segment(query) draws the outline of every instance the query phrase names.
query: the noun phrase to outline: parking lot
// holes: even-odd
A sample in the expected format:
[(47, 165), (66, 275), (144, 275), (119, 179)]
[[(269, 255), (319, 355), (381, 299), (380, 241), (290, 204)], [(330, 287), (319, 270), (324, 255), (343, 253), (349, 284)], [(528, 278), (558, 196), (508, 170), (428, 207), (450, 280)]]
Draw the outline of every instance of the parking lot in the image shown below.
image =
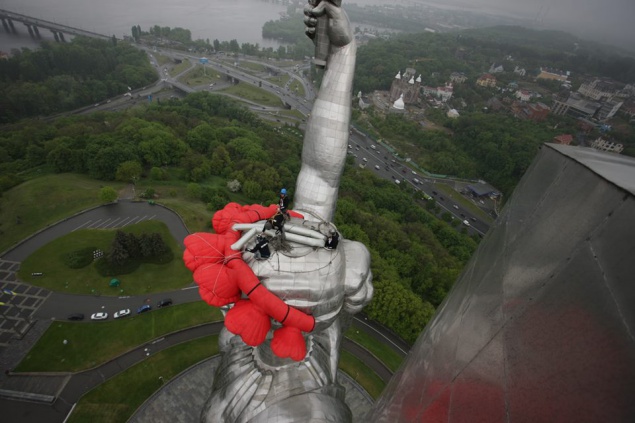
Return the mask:
[(16, 273), (19, 269), (19, 263), (5, 260), (0, 260), (0, 304), (0, 347), (6, 347), (12, 338), (19, 338), (24, 335), (33, 321), (33, 316), (38, 309), (51, 293), (51, 292), (45, 289), (25, 284), (18, 282)]

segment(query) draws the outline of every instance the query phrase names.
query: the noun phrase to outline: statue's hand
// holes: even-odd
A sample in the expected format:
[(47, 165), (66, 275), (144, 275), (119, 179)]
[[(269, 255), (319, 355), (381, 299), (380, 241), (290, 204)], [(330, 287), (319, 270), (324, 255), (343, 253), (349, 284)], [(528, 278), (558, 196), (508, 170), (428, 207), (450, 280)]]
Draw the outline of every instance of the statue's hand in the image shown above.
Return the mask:
[(304, 21), (306, 26), (305, 32), (309, 38), (314, 39), (318, 22), (317, 18), (326, 15), (328, 18), (328, 28), (327, 32), (331, 45), (338, 47), (342, 47), (350, 43), (353, 39), (354, 35), (347, 15), (343, 9), (327, 0), (323, 0), (315, 7), (311, 6), (310, 4), (306, 5), (304, 11), (305, 17)]

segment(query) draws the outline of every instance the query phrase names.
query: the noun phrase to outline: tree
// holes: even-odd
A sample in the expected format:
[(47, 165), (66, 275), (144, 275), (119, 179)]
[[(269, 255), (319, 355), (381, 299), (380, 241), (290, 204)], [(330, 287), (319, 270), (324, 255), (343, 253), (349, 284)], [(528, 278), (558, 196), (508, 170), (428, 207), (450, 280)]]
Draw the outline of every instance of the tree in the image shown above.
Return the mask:
[(116, 172), (116, 180), (123, 182), (131, 182), (134, 184), (136, 180), (140, 178), (142, 171), (140, 163), (136, 161), (127, 161), (120, 164)]
[(110, 203), (116, 201), (118, 197), (118, 195), (117, 191), (113, 188), (109, 186), (105, 186), (101, 189), (100, 194), (100, 196), (101, 200), (105, 203)]
[(241, 184), (238, 180), (234, 179), (232, 180), (227, 182), (227, 188), (232, 192), (239, 192), (241, 189)]

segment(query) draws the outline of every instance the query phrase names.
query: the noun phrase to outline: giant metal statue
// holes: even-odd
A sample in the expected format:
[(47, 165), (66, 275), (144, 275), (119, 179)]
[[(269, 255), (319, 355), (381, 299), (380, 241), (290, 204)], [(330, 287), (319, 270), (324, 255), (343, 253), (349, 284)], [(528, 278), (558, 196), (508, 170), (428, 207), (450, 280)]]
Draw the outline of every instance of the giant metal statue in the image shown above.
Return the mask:
[(202, 298), (210, 304), (222, 307), (225, 313), (225, 326), (219, 340), (222, 358), (214, 379), (213, 390), (200, 418), (205, 422), (345, 422), (351, 420), (351, 413), (344, 401), (344, 391), (336, 379), (341, 339), (353, 313), (357, 313), (372, 297), (369, 251), (362, 244), (340, 238), (333, 221), (340, 178), (344, 167), (348, 141), (356, 47), (348, 18), (337, 2), (324, 1), (311, 3), (305, 10), (307, 33), (316, 43), (316, 65), (326, 67), (323, 81), (306, 128), (302, 157), (302, 165), (295, 191), (295, 207), (282, 219), (278, 207), (246, 206), (231, 203), (214, 215), (213, 224), (216, 234), (198, 233), (186, 237), (184, 260), (199, 285)]

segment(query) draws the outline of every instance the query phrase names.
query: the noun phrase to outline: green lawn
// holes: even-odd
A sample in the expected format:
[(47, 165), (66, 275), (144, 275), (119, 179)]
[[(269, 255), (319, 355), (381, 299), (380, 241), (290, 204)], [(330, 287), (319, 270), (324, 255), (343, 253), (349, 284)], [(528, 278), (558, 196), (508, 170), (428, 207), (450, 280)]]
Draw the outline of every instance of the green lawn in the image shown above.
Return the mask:
[(244, 69), (248, 69), (249, 70), (251, 74), (257, 73), (266, 71), (265, 70), (265, 66), (263, 64), (246, 61), (240, 61), (239, 66)]
[(234, 95), (242, 98), (265, 106), (276, 107), (282, 107), (283, 105), (282, 101), (275, 95), (255, 86), (245, 83), (241, 83), (221, 90), (222, 92)]
[[(166, 243), (172, 250), (174, 254), (173, 260), (166, 264), (142, 263), (133, 273), (117, 276), (121, 283), (120, 288), (111, 288), (108, 284), (112, 277), (100, 276), (93, 263), (81, 269), (71, 269), (64, 262), (62, 256), (66, 253), (90, 246), (107, 252), (117, 230), (89, 229), (75, 231), (50, 242), (29, 256), (21, 265), (18, 275), (22, 281), (56, 291), (71, 293), (102, 295), (136, 295), (178, 289), (189, 285), (192, 281), (191, 272), (185, 268), (181, 259), (182, 251), (164, 223), (159, 221), (147, 221), (124, 228), (123, 232), (144, 233), (159, 232)], [(44, 276), (32, 276), (32, 272), (41, 272)]]
[(361, 345), (381, 361), (394, 373), (399, 367), (403, 359), (401, 356), (385, 343), (376, 342), (377, 340), (363, 331), (352, 327), (346, 331), (345, 336), (350, 339)]
[(289, 89), (290, 92), (294, 93), (299, 96), (304, 97), (305, 95), (305, 91), (303, 85), (298, 81), (294, 79), (290, 84)]
[[(138, 408), (148, 398), (165, 383), (184, 370), (208, 357), (218, 354), (217, 341), (217, 336), (209, 336), (175, 346), (151, 356), (142, 362), (128, 369), (95, 388), (81, 398), (69, 419), (68, 423), (79, 423), (122, 422), (127, 421)], [(340, 368), (354, 379), (375, 399), (380, 395), (385, 385), (381, 379), (371, 371), (363, 363), (344, 351), (340, 361)], [(163, 383), (159, 378), (163, 377)]]
[(272, 83), (281, 87), (284, 87), (287, 82), (291, 77), (288, 74), (284, 73), (286, 74), (281, 74), (278, 76), (272, 77), (267, 80)]
[(351, 354), (345, 351), (341, 351), (339, 366), (339, 369), (343, 371), (353, 378), (358, 383), (375, 399), (377, 399), (385, 387), (385, 384), (378, 375), (369, 368), (360, 360), (355, 357)]
[(92, 179), (86, 176), (71, 174), (51, 174), (26, 181), (4, 193), (0, 199), (0, 253), (18, 242), (31, 235), (38, 230), (88, 208), (102, 204), (99, 197), (101, 187), (107, 184), (119, 190), (123, 185), (119, 183), (106, 183)]
[(187, 73), (179, 79), (179, 81), (186, 84), (191, 86), (206, 85), (217, 81), (216, 75), (216, 71), (212, 69), (205, 69), (201, 66), (196, 66), (194, 69)]
[[(200, 302), (176, 305), (156, 310), (140, 315), (132, 315), (123, 319), (103, 322), (54, 322), (15, 370), (21, 372), (74, 372), (95, 367), (144, 343), (169, 333), (203, 323), (223, 320), (219, 309)], [(68, 340), (67, 345), (62, 344), (64, 339)]]
[(178, 64), (168, 71), (169, 75), (173, 77), (174, 77), (188, 69), (192, 66), (192, 65), (189, 60), (183, 60), (182, 63)]
[[(139, 406), (166, 382), (188, 368), (206, 358), (218, 354), (218, 343), (217, 336), (208, 336), (174, 346), (151, 356), (142, 362), (128, 369), (95, 388), (82, 397), (68, 419), (68, 423), (99, 423), (124, 422), (129, 419)], [(158, 378), (163, 377), (163, 382)]]

